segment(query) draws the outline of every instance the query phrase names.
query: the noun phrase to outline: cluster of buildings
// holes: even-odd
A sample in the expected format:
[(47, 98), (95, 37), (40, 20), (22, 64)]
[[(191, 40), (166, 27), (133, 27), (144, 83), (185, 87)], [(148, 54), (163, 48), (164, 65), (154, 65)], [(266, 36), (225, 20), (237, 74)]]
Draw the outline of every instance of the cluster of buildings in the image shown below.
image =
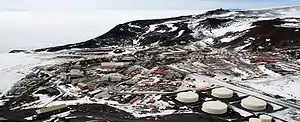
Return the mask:
[(27, 77), (23, 78), (19, 81), (15, 83), (13, 87), (6, 93), (6, 97), (21, 97), (25, 95), (25, 94), (29, 94), (41, 85), (47, 83), (51, 77), (51, 76), (37, 68), (32, 72), (25, 76)]
[[(121, 49), (85, 50), (76, 53), (96, 53), (102, 56), (91, 58), (82, 58), (78, 60), (42, 67), (38, 67), (36, 71), (28, 75), (14, 86), (8, 93), (7, 96), (20, 96), (34, 94), (48, 94), (61, 95), (61, 100), (74, 100), (88, 97), (90, 101), (97, 102), (101, 100), (107, 101), (108, 105), (113, 100), (112, 106), (126, 111), (133, 109), (136, 114), (153, 114), (162, 113), (168, 110), (179, 110), (183, 112), (187, 112), (191, 111), (202, 114), (206, 117), (218, 118), (225, 121), (265, 122), (284, 121), (271, 115), (272, 112), (283, 110), (286, 108), (275, 103), (271, 103), (249, 95), (227, 88), (217, 86), (209, 85), (209, 87), (197, 88), (199, 83), (210, 82), (188, 77), (190, 73), (196, 73), (208, 76), (213, 77), (217, 74), (233, 75), (238, 76), (248, 74), (255, 76), (262, 74), (257, 67), (261, 63), (266, 63), (267, 67), (282, 72), (280, 67), (276, 66), (276, 60), (283, 60), (284, 57), (276, 56), (278, 57), (267, 56), (260, 54), (255, 54), (251, 55), (245, 54), (237, 54), (225, 52), (201, 51), (192, 51), (176, 47), (159, 47), (134, 52), (129, 54), (125, 51)], [(59, 105), (41, 108), (34, 112), (39, 116), (47, 116), (66, 111), (70, 109), (66, 104)], [(234, 67), (250, 69), (245, 73)], [(38, 89), (42, 86), (47, 89)], [(246, 62), (245, 58), (249, 58)]]

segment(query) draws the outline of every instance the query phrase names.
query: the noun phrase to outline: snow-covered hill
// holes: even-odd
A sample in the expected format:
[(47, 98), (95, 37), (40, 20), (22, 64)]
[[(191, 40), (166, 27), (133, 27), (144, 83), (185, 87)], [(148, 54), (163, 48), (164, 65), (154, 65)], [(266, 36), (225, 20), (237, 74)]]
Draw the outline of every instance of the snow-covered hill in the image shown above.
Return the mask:
[(300, 44), (299, 40), (300, 38), (299, 34), (300, 20), (298, 16), (300, 13), (300, 7), (287, 7), (283, 8), (279, 8), (260, 10), (246, 10), (248, 11), (237, 10), (239, 11), (219, 9), (197, 15), (183, 16), (163, 19), (143, 20), (137, 20), (117, 25), (108, 32), (98, 37), (84, 42), (54, 47), (39, 49), (34, 51), (56, 51), (75, 48), (93, 48), (116, 45), (121, 46), (133, 46), (131, 45), (139, 46), (157, 43), (162, 46), (179, 45), (187, 45), (193, 42), (200, 42), (202, 46), (217, 47), (225, 47), (231, 49), (249, 49), (253, 51), (262, 50), (262, 51), (285, 50), (292, 50), (291, 54), (299, 59), (299, 55), (296, 55), (295, 50), (299, 48)]

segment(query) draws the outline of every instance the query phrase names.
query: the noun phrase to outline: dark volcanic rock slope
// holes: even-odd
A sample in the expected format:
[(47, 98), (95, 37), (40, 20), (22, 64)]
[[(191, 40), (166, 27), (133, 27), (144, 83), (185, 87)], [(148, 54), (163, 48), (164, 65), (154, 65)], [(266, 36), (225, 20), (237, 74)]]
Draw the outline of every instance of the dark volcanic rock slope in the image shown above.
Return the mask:
[[(229, 42), (222, 46), (226, 46), (237, 47), (241, 45), (247, 44), (249, 44), (243, 48), (246, 49), (250, 49), (254, 51), (258, 50), (267, 51), (274, 50), (272, 49), (279, 48), (283, 49), (286, 48), (292, 48), (298, 46), (300, 46), (300, 33), (299, 28), (295, 28), (298, 26), (299, 22), (289, 22), (282, 19), (276, 19), (272, 20), (264, 20), (255, 22), (252, 24), (253, 28), (248, 29), (246, 33), (242, 36)], [(285, 26), (283, 25), (291, 25), (295, 26), (295, 27), (291, 27)]]
[(300, 29), (300, 19), (289, 15), (296, 11), (300, 11), (300, 7), (288, 7), (284, 8), (280, 8), (263, 10), (239, 11), (233, 11), (220, 9), (193, 16), (184, 16), (164, 19), (144, 20), (139, 20), (117, 25), (112, 29), (106, 33), (98, 37), (84, 42), (54, 47), (39, 49), (34, 51), (56, 51), (75, 48), (96, 48), (106, 46), (130, 46), (134, 45), (138, 46), (154, 44), (158, 44), (162, 46), (181, 45), (185, 45), (196, 42), (205, 47), (209, 46), (216, 47), (224, 47), (237, 50), (246, 49), (253, 51), (261, 50), (262, 51), (269, 51), (277, 48), (284, 49), (298, 49), (300, 36), (299, 27)]
[(191, 42), (199, 41), (199, 39), (203, 39), (205, 35), (199, 31), (200, 32), (195, 32), (197, 28), (219, 28), (224, 26), (232, 21), (232, 19), (222, 18), (212, 18), (213, 15), (224, 14), (231, 11), (220, 9), (218, 10), (212, 11), (196, 16), (184, 16), (164, 19), (144, 20), (139, 20), (117, 25), (112, 29), (106, 33), (100, 36), (90, 40), (84, 42), (54, 47), (40, 49), (34, 50), (38, 52), (41, 51), (57, 51), (66, 49), (79, 48), (94, 48), (106, 46), (112, 46), (116, 45), (120, 46), (137, 45), (146, 45), (158, 42), (161, 46), (179, 45), (183, 45), (187, 44)]

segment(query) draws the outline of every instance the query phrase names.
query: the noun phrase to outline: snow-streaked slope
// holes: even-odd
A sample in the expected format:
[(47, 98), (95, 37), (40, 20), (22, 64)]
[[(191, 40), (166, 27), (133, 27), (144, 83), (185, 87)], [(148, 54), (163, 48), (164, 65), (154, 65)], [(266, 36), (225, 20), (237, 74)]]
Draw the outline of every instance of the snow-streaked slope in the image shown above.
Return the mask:
[[(289, 8), (282, 8), (259, 10), (233, 11), (229, 10), (219, 9), (196, 15), (184, 16), (162, 19), (141, 20), (133, 21), (122, 24), (116, 26), (106, 33), (93, 39), (84, 42), (73, 44), (55, 47), (40, 49), (35, 51), (57, 51), (65, 49), (78, 48), (93, 48), (116, 45), (120, 46), (143, 45), (147, 45), (158, 42), (162, 46), (179, 45), (183, 45), (198, 41), (202, 41), (208, 38), (212, 38), (214, 41), (207, 46), (217, 45), (223, 47), (223, 46), (227, 47), (229, 45), (233, 47), (237, 49), (243, 49), (235, 47), (246, 45), (245, 39), (251, 38), (247, 36), (254, 31), (258, 35), (265, 34), (259, 29), (269, 23), (262, 23), (267, 20), (275, 23), (271, 24), (275, 29), (288, 27), (294, 29), (299, 27), (299, 18), (298, 18), (300, 7), (293, 7)], [(283, 43), (291, 39), (285, 37), (280, 40)], [(281, 20), (276, 20), (276, 18), (281, 18)], [(277, 21), (281, 21), (279, 25)], [(248, 42), (255, 41), (255, 39)], [(285, 31), (283, 28), (281, 31)]]

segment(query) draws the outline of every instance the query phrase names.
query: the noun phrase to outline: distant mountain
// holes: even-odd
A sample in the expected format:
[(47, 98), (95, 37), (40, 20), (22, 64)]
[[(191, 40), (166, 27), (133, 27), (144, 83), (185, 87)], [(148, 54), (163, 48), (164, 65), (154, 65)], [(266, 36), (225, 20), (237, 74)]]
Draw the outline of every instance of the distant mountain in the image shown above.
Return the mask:
[[(106, 33), (98, 37), (84, 42), (54, 47), (44, 48), (35, 50), (36, 52), (45, 51), (51, 52), (75, 48), (95, 48), (107, 46), (134, 46), (132, 45), (140, 46), (152, 44), (158, 44), (161, 46), (184, 45), (188, 45), (195, 42), (199, 42), (203, 47), (214, 47), (238, 50), (263, 51), (286, 50), (299, 51), (300, 43), (300, 20), (299, 15), (300, 11), (300, 7), (286, 7), (284, 8), (277, 8), (261, 10), (232, 10), (218, 9), (197, 15), (183, 16), (163, 19), (143, 20), (138, 20), (120, 24), (116, 26)], [(296, 52), (295, 55), (297, 57)]]

